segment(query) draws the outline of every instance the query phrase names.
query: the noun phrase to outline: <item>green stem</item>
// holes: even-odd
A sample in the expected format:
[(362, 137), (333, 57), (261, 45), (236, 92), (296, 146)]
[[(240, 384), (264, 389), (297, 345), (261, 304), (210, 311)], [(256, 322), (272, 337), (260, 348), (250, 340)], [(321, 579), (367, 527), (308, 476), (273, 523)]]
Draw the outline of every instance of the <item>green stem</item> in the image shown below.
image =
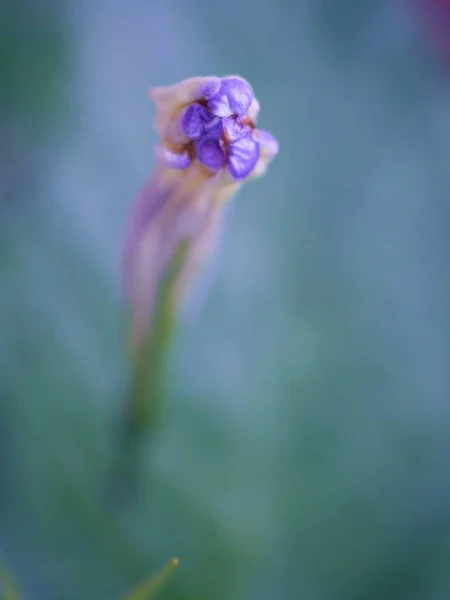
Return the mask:
[(147, 434), (155, 429), (160, 413), (160, 407), (162, 403), (164, 378), (167, 354), (175, 327), (177, 308), (176, 288), (188, 249), (188, 242), (182, 242), (177, 249), (176, 253), (160, 286), (154, 312), (151, 320), (152, 324), (144, 344), (136, 356), (129, 395), (127, 399), (125, 421), (121, 423), (121, 438), (118, 449), (119, 453), (113, 465), (111, 494), (114, 502), (127, 502), (135, 496), (140, 479), (140, 466), (143, 454), (142, 446), (147, 440)]
[(152, 316), (152, 324), (144, 344), (137, 355), (133, 376), (130, 402), (131, 422), (139, 428), (154, 424), (158, 416), (158, 410), (163, 392), (163, 384), (167, 353), (175, 328), (177, 303), (175, 287), (184, 264), (188, 246), (188, 242), (182, 242), (179, 246), (161, 285), (158, 294), (155, 310)]

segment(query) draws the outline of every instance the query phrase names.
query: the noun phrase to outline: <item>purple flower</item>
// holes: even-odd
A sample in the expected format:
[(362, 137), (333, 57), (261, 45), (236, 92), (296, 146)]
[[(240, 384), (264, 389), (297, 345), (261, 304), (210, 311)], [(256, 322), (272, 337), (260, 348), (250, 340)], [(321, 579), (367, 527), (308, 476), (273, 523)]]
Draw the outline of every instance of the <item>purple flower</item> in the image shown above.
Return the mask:
[[(173, 153), (157, 153), (160, 163), (172, 168), (182, 168), (183, 163), (187, 169), (191, 163), (186, 157), (190, 156), (208, 168), (211, 173), (216, 173), (221, 169), (226, 169), (230, 177), (237, 181), (247, 178), (256, 166), (262, 153), (265, 163), (278, 152), (278, 144), (270, 133), (257, 130), (254, 123), (259, 107), (250, 85), (240, 77), (232, 76), (221, 79), (214, 77), (189, 80), (178, 85), (190, 90), (185, 96), (177, 86), (155, 90), (152, 94), (158, 105), (157, 125), (163, 121), (163, 117), (171, 116), (160, 130), (168, 145), (174, 146)], [(168, 90), (184, 104), (178, 107), (173, 105)], [(179, 154), (183, 157), (178, 161), (174, 155)]]
[(278, 144), (271, 134), (256, 128), (255, 121), (259, 111), (259, 105), (249, 84), (238, 76), (193, 78), (175, 85), (151, 90), (150, 96), (156, 103), (155, 127), (161, 139), (154, 152), (160, 166), (136, 201), (130, 220), (125, 249), (125, 283), (132, 310), (132, 336), (135, 349), (139, 349), (145, 340), (149, 328), (159, 287), (180, 245), (186, 241), (188, 247), (182, 268), (175, 284), (178, 300), (193, 278), (214, 240), (220, 224), (224, 201), (233, 194), (244, 180), (263, 174), (269, 163), (278, 151)]

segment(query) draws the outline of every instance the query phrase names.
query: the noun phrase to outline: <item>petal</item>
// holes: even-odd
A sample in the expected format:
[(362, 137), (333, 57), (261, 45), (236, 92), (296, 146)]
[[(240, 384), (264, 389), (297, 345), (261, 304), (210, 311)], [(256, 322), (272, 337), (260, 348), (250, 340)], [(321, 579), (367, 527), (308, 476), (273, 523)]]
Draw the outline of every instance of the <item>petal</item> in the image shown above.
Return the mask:
[[(190, 208), (195, 206), (198, 193), (202, 188), (204, 179), (198, 177), (196, 170), (176, 171), (160, 167), (150, 180), (138, 197), (132, 211), (128, 233), (125, 245), (125, 289), (132, 307), (132, 330), (133, 346), (136, 350), (142, 345), (151, 323), (151, 318), (158, 291), (166, 270), (174, 257), (180, 243), (191, 236), (195, 237), (198, 226), (195, 219), (197, 213)], [(171, 176), (176, 173), (176, 177)]]
[(206, 122), (212, 119), (211, 111), (197, 103), (194, 103), (187, 106), (180, 114), (180, 126), (182, 131), (189, 139), (194, 140), (198, 138), (205, 133), (205, 126)]
[(238, 122), (235, 118), (231, 117), (223, 119), (223, 128), (229, 141), (233, 142), (239, 139), (243, 134), (245, 130)]
[(232, 112), (233, 113), (239, 116), (244, 116), (247, 112), (251, 104), (254, 97), (253, 91), (250, 85), (244, 79), (237, 77), (227, 77), (222, 80), (222, 84), (220, 90), (220, 95), (225, 95), (228, 99), (229, 106)]
[(279, 150), (279, 146), (278, 142), (274, 136), (270, 132), (263, 130), (257, 130), (259, 129), (253, 131), (253, 137), (261, 147), (261, 153), (272, 157), (276, 155)]
[(251, 133), (249, 133), (230, 145), (230, 155), (228, 160), (230, 174), (236, 179), (242, 179), (248, 176), (254, 168), (258, 160), (259, 154), (259, 146), (253, 139)]
[(202, 85), (201, 92), (201, 96), (204, 100), (209, 101), (213, 96), (217, 94), (220, 89), (221, 83), (221, 79), (218, 77), (208, 77), (206, 82)]
[(187, 170), (177, 171), (160, 166), (151, 178), (133, 205), (124, 249), (125, 289), (132, 308), (132, 341), (134, 350), (138, 351), (144, 342), (151, 323), (151, 319), (158, 291), (167, 269), (174, 257), (181, 242), (187, 240), (189, 247), (185, 263), (177, 283), (176, 301), (189, 285), (204, 255), (208, 251), (224, 201), (237, 190), (240, 184), (226, 177), (223, 170), (213, 176), (205, 176), (205, 170), (197, 163), (193, 163)]
[(177, 105), (182, 106), (199, 100), (203, 98), (205, 93), (211, 95), (211, 91), (215, 93), (220, 89), (220, 78), (212, 76), (208, 77), (195, 77), (186, 79), (176, 84), (169, 86), (165, 86), (152, 88), (149, 92), (150, 98), (156, 103), (168, 103), (172, 105)]
[(196, 142), (197, 159), (209, 169), (214, 172), (218, 171), (225, 164), (226, 160), (224, 152), (218, 139), (208, 137)]
[(213, 99), (209, 101), (208, 105), (213, 114), (218, 117), (226, 118), (231, 116), (233, 112), (229, 105), (228, 97), (221, 93), (216, 95)]
[(247, 112), (247, 116), (254, 122), (256, 122), (259, 113), (260, 107), (259, 103), (255, 97), (254, 97), (250, 106)]
[(159, 162), (170, 168), (175, 169), (186, 169), (191, 163), (191, 159), (188, 152), (176, 153), (161, 145), (156, 145), (154, 151), (157, 158)]
[(211, 95), (211, 92), (219, 89), (220, 79), (216, 77), (193, 77), (171, 86), (159, 87), (154, 88), (149, 91), (149, 97), (156, 103), (156, 113), (154, 123), (155, 128), (158, 134), (169, 141), (175, 141), (170, 138), (173, 122), (176, 118), (181, 110), (187, 105), (202, 99), (204, 94)]
[(158, 219), (162, 212), (165, 205), (169, 200), (175, 188), (169, 181), (164, 186), (160, 177), (155, 174), (147, 183), (139, 194), (134, 202), (129, 218), (124, 248), (124, 278), (125, 290), (133, 305), (139, 304), (138, 299), (139, 294), (138, 290), (137, 263), (142, 243), (147, 233), (153, 229), (153, 225)]
[(223, 126), (222, 119), (218, 117), (214, 117), (212, 120), (205, 124), (205, 131), (209, 137), (213, 137), (220, 138), (223, 132)]
[(268, 131), (254, 130), (253, 135), (254, 139), (258, 142), (260, 149), (260, 154), (256, 165), (250, 176), (253, 177), (260, 177), (265, 173), (271, 161), (278, 151), (279, 147), (277, 140)]

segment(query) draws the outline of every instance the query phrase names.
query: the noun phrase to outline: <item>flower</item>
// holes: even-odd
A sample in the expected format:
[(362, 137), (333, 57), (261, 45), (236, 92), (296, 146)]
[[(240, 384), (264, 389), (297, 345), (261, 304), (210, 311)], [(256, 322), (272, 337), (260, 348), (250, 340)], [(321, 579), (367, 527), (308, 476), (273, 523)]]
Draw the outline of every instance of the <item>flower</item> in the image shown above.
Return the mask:
[(450, 61), (450, 0), (417, 0), (419, 11), (422, 17), (429, 36), (432, 42), (445, 60)]
[(195, 77), (171, 86), (151, 89), (149, 95), (156, 105), (155, 128), (161, 139), (154, 149), (158, 166), (132, 207), (125, 247), (125, 285), (132, 311), (132, 344), (137, 351), (144, 342), (151, 325), (157, 294), (181, 244), (186, 242), (186, 250), (182, 265), (174, 281), (173, 298), (176, 306), (201, 265), (217, 234), (225, 201), (238, 190), (243, 181), (264, 174), (271, 159), (278, 153), (278, 142), (269, 132), (256, 129), (255, 122), (260, 108), (249, 83), (238, 76), (222, 77)]

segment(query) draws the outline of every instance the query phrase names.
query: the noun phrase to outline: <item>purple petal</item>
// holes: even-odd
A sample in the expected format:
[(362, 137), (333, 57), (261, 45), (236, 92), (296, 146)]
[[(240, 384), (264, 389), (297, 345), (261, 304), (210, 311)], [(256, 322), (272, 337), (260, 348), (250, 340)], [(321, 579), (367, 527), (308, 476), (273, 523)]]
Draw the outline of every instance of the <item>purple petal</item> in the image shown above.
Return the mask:
[(205, 133), (205, 124), (212, 119), (212, 113), (206, 108), (197, 103), (193, 103), (186, 107), (182, 112), (180, 116), (180, 126), (185, 135), (190, 139), (195, 140)]
[[(124, 286), (132, 307), (132, 338), (134, 350), (138, 350), (145, 341), (146, 336), (152, 323), (153, 311), (159, 288), (167, 269), (170, 265), (181, 242), (188, 237), (194, 243), (204, 227), (205, 213), (192, 210), (193, 201), (199, 189), (185, 189), (190, 177), (180, 173), (180, 177), (168, 179), (163, 170), (154, 174), (133, 205), (124, 250)], [(179, 278), (187, 276), (180, 273)]]
[(237, 78), (226, 78), (222, 80), (222, 84), (220, 90), (220, 94), (221, 96), (225, 95), (227, 97), (229, 106), (232, 112), (233, 113), (239, 116), (244, 116), (249, 108), (254, 96), (251, 86), (244, 80)]
[(131, 295), (131, 284), (133, 276), (133, 263), (138, 249), (146, 232), (155, 218), (161, 211), (173, 192), (173, 186), (162, 184), (161, 179), (158, 175), (154, 175), (146, 184), (135, 200), (131, 209), (127, 231), (125, 239), (124, 254), (125, 280), (125, 285), (128, 293)]
[(252, 139), (251, 132), (230, 145), (229, 170), (232, 176), (236, 179), (243, 179), (253, 170), (258, 160), (259, 154), (259, 145)]
[(269, 155), (274, 156), (278, 153), (279, 149), (279, 145), (276, 139), (270, 132), (262, 130), (256, 130), (252, 133), (254, 138), (261, 147), (263, 149), (264, 153)]
[(219, 92), (221, 84), (221, 79), (217, 77), (211, 77), (207, 83), (204, 86), (202, 90), (201, 95), (204, 100), (208, 101)]
[(184, 169), (188, 167), (191, 163), (191, 158), (187, 152), (180, 153), (180, 154), (173, 152), (167, 148), (161, 145), (157, 145), (155, 148), (155, 155), (159, 161), (166, 166), (170, 168), (177, 169)]
[(218, 171), (225, 163), (225, 155), (218, 139), (210, 138), (205, 138), (196, 142), (197, 159), (209, 169), (214, 172)]
[(223, 132), (223, 126), (222, 119), (218, 117), (214, 117), (209, 122), (205, 124), (205, 132), (209, 137), (213, 137), (220, 138)]
[(230, 117), (223, 120), (223, 128), (229, 141), (233, 142), (239, 139), (244, 133), (244, 129), (238, 122), (235, 118)]
[(224, 118), (229, 117), (233, 114), (233, 112), (229, 104), (228, 97), (221, 92), (208, 102), (209, 108), (215, 116)]

